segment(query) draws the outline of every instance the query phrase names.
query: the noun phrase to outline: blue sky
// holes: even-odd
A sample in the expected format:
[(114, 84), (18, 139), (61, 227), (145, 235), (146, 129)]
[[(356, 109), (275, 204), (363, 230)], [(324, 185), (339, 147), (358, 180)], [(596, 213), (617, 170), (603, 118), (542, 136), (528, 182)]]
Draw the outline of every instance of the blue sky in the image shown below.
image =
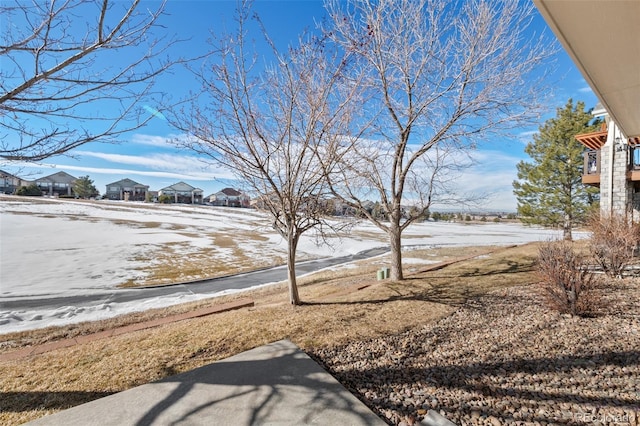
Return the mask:
[[(202, 189), (206, 196), (228, 186), (236, 186), (229, 172), (214, 165), (203, 163), (192, 152), (178, 151), (166, 142), (178, 133), (157, 114), (146, 126), (122, 137), (120, 144), (89, 143), (71, 152), (71, 156), (52, 157), (39, 164), (0, 164), (3, 170), (28, 176), (32, 179), (62, 170), (76, 177), (89, 175), (100, 192), (104, 193), (106, 184), (125, 178), (129, 178), (158, 190), (181, 180)], [(478, 162), (460, 177), (459, 186), (469, 191), (488, 194), (485, 206), (490, 210), (515, 211), (516, 203), (511, 184), (516, 177), (516, 163), (527, 158), (523, 148), (537, 130), (537, 126), (521, 129), (514, 139), (486, 141), (472, 156)], [(206, 51), (210, 31), (234, 28), (233, 16), (236, 2), (229, 0), (169, 0), (166, 10), (167, 15), (161, 19), (166, 32), (188, 40), (175, 46), (172, 55), (196, 56)], [(281, 46), (293, 43), (304, 28), (311, 28), (325, 15), (321, 0), (257, 0), (255, 7), (272, 38)], [(564, 50), (560, 49), (556, 59), (552, 99), (546, 115), (540, 118), (540, 124), (555, 114), (555, 108), (563, 106), (569, 98), (584, 101), (588, 109), (596, 105), (597, 99)], [(193, 81), (186, 72), (178, 70), (158, 81), (159, 89), (177, 99), (185, 95), (193, 88)], [(549, 31), (541, 16), (536, 15), (531, 31)], [(153, 114), (155, 106), (147, 105), (148, 114)], [(158, 3), (149, 1), (150, 7)]]

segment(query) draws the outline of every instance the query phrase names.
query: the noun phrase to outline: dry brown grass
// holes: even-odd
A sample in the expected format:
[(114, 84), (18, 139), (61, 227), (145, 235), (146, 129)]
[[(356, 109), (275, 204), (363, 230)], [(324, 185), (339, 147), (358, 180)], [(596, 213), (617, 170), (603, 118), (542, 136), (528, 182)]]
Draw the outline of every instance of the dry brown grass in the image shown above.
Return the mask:
[[(17, 424), (115, 392), (191, 369), (276, 340), (288, 338), (303, 349), (337, 346), (350, 341), (361, 340), (402, 332), (410, 328), (435, 321), (449, 314), (467, 300), (500, 288), (533, 282), (537, 245), (527, 245), (513, 248), (494, 248), (491, 254), (451, 265), (437, 271), (419, 272), (429, 265), (409, 265), (415, 270), (404, 282), (376, 281), (374, 272), (385, 259), (361, 261), (356, 269), (336, 269), (300, 279), (300, 296), (307, 304), (294, 307), (287, 304), (286, 288), (284, 283), (235, 296), (125, 316), (105, 321), (5, 335), (0, 353), (29, 345), (93, 332), (108, 328), (141, 321), (248, 296), (255, 300), (255, 307), (170, 324), (54, 351), (20, 360), (0, 362), (0, 424)], [(481, 247), (435, 251), (411, 252), (410, 257), (424, 256), (429, 259), (445, 259), (487, 253), (491, 248)]]

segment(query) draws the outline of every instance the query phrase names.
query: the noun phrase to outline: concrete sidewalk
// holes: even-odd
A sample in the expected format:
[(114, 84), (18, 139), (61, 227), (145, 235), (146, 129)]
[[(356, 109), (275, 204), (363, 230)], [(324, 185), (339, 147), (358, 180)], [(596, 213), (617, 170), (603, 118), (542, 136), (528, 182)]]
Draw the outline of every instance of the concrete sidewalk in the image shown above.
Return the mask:
[(33, 421), (28, 425), (167, 425), (171, 424), (200, 425), (386, 425), (384, 421), (377, 416), (321, 367), (289, 340), (281, 340), (231, 357), (194, 370), (112, 395)]

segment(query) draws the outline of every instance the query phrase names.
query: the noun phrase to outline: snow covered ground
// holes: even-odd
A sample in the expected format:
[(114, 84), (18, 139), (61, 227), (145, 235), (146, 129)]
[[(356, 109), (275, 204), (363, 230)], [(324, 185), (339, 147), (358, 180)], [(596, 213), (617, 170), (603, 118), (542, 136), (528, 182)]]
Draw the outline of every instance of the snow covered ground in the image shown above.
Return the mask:
[[(155, 298), (133, 303), (114, 303), (109, 301), (109, 295), (119, 291), (116, 286), (134, 278), (144, 279), (145, 261), (163, 253), (169, 245), (179, 248), (181, 256), (193, 256), (204, 249), (212, 261), (232, 262), (237, 250), (254, 259), (267, 259), (271, 257), (283, 257), (287, 245), (271, 227), (267, 215), (252, 210), (180, 205), (156, 205), (99, 201), (90, 203), (71, 200), (4, 197), (0, 199), (0, 334), (9, 332), (111, 317), (125, 313), (176, 304), (213, 296), (189, 293)], [(448, 245), (510, 245), (559, 237), (558, 232), (510, 224), (489, 223), (480, 225), (426, 222), (412, 226), (404, 234), (403, 244), (408, 247), (424, 247)], [(363, 222), (356, 225), (349, 236), (330, 239), (329, 244), (318, 245), (313, 235), (305, 236), (298, 247), (301, 257), (327, 257), (354, 254), (366, 249), (386, 245), (384, 234), (371, 224)], [(8, 301), (100, 293), (106, 295), (103, 302), (90, 306), (60, 306), (54, 309), (5, 310), (2, 305)], [(236, 245), (233, 250), (216, 244), (216, 237), (221, 235), (234, 239)], [(405, 264), (421, 262), (407, 254)]]

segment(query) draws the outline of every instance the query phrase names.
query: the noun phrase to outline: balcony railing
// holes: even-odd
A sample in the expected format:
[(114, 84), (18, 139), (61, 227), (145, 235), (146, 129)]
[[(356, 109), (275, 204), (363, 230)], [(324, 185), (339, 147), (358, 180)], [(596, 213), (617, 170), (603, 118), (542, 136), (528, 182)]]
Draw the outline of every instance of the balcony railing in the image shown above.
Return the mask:
[[(601, 150), (589, 150), (584, 153), (584, 157), (582, 181), (583, 184), (590, 185), (599, 186), (600, 182), (601, 164)], [(627, 181), (640, 182), (640, 146), (629, 146), (629, 160), (627, 170), (626, 177)]]

